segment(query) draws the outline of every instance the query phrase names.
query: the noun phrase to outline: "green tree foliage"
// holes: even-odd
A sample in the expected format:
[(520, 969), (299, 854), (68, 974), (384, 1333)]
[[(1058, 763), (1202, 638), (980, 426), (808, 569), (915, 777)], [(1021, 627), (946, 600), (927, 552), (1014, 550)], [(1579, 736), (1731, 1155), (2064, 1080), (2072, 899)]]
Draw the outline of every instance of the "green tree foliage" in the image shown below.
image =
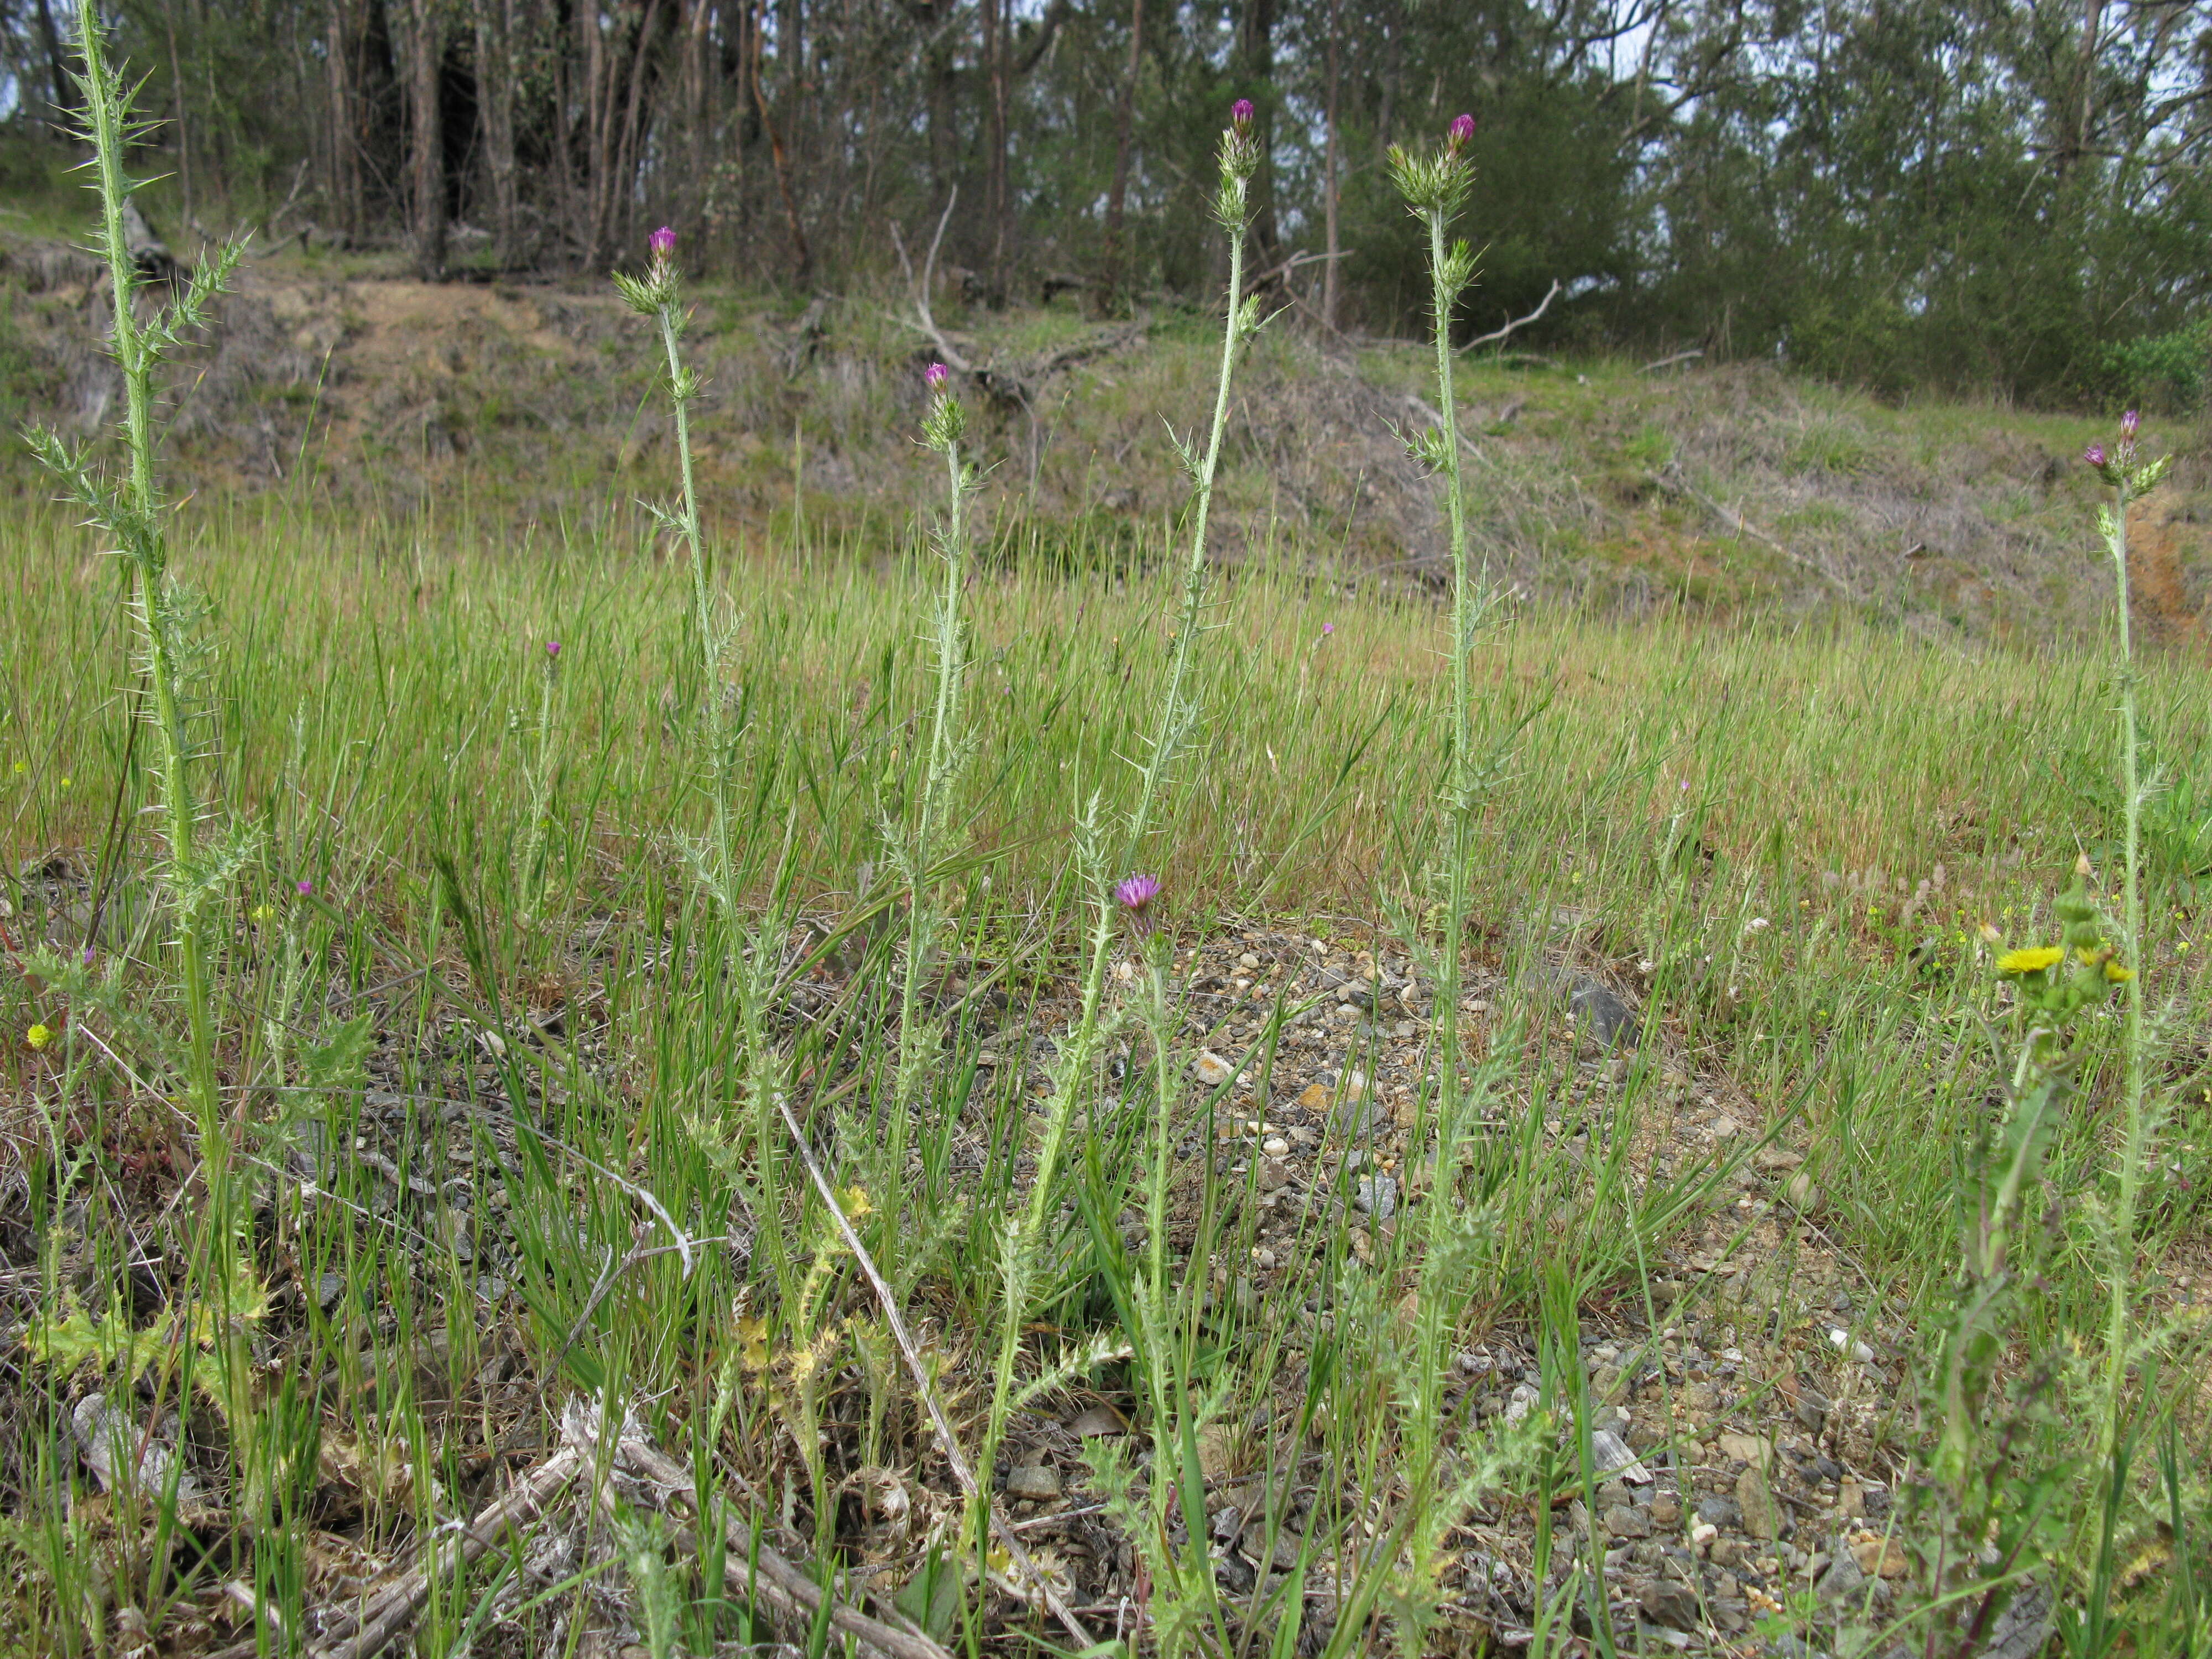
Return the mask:
[[(150, 83), (173, 209), (214, 229), (258, 218), (276, 233), (411, 252), (425, 270), (602, 267), (632, 258), (652, 225), (679, 223), (696, 266), (817, 288), (898, 269), (892, 226), (914, 254), (946, 215), (940, 270), (988, 303), (1085, 289), (1109, 307), (1203, 296), (1221, 280), (1225, 246), (1206, 211), (1210, 149), (1232, 99), (1251, 97), (1267, 159), (1254, 189), (1253, 270), (1278, 298), (1318, 315), (1323, 264), (1337, 256), (1347, 328), (1416, 333), (1427, 301), (1423, 246), (1382, 166), (1391, 143), (1431, 142), (1462, 109), (1479, 118), (1468, 224), (1481, 258), (1455, 320), (1462, 340), (1561, 298), (1511, 342), (1772, 358), (1895, 392), (1926, 385), (2045, 399), (2197, 399), (2204, 386), (2212, 185), (2204, 165), (2212, 76), (2212, 4), (2062, 0), (114, 0), (121, 43)], [(0, 0), (0, 107), (20, 134), (52, 124), (70, 22), (39, 0)], [(1106, 295), (1106, 213), (1123, 100), (1133, 112), (1121, 279)], [(1338, 191), (1340, 246), (1326, 245), (1329, 191)]]

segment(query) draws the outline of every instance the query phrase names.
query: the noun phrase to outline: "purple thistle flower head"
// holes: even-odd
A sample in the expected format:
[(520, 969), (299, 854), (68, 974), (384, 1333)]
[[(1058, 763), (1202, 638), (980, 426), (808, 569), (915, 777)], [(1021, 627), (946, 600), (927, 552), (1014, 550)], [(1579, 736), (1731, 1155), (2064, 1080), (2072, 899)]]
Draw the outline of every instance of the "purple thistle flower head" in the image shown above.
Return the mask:
[(1334, 622), (1324, 622), (1322, 631), (1324, 637), (1333, 635), (1334, 629)]
[(2122, 416), (2120, 425), (2123, 440), (2131, 442), (2136, 437), (2140, 428), (2140, 415), (2138, 410), (2130, 410)]
[(1139, 874), (1126, 878), (1115, 888), (1115, 897), (1123, 909), (1138, 937), (1142, 939), (1149, 936), (1157, 924), (1150, 908), (1160, 891), (1160, 883), (1155, 876)]
[(549, 659), (557, 659), (562, 647), (559, 640), (546, 641), (545, 648)]
[(1240, 98), (1232, 104), (1231, 112), (1231, 124), (1240, 136), (1249, 131), (1255, 112), (1254, 105), (1250, 100)]
[(1449, 151), (1455, 155), (1473, 138), (1476, 127), (1476, 122), (1471, 113), (1463, 112), (1454, 118), (1449, 127), (1447, 142)]
[(942, 393), (949, 380), (950, 371), (945, 363), (938, 362), (933, 362), (926, 368), (923, 377), (927, 387), (931, 393)]
[(296, 892), (303, 897), (311, 896), (314, 890), (313, 883), (310, 879), (303, 878), (296, 882)]
[(677, 240), (676, 234), (671, 227), (664, 225), (653, 232), (648, 238), (649, 249), (657, 259), (665, 259), (672, 254)]
[(2083, 453), (2083, 459), (2093, 468), (2100, 470), (2106, 465), (2106, 453), (2103, 445), (2093, 443), (2086, 447)]
[(83, 965), (88, 967), (94, 964), (95, 957), (94, 947), (88, 944), (82, 947), (82, 958)]

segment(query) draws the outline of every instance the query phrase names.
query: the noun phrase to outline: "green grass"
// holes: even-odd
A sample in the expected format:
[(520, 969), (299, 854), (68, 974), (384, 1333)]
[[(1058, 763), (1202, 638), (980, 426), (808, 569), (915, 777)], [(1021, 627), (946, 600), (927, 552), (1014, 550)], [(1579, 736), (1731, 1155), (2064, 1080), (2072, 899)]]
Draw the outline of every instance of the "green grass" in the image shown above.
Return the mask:
[[(362, 1097), (344, 1087), (343, 1022), (367, 1010), (378, 1086), (401, 1095), (430, 1179), (455, 1176), (428, 1102), (460, 1100), (476, 1124), (474, 1191), (503, 1194), (526, 1297), (513, 1364), (554, 1397), (577, 1386), (649, 1400), (663, 1441), (758, 1485), (797, 1470), (799, 1528), (822, 1552), (852, 1544), (832, 1492), (860, 1463), (921, 1455), (912, 1390), (869, 1357), (882, 1329), (780, 1151), (753, 1135), (736, 981), (688, 966), (714, 939), (682, 849), (708, 823), (690, 724), (702, 696), (683, 565), (588, 542), (480, 547), (432, 515), (403, 526), (294, 519), (270, 503), (185, 514), (175, 561), (211, 603), (203, 788), (218, 817), (261, 827), (258, 850), (210, 915), (228, 1090), (246, 1146), (268, 1167), (303, 1145), (349, 1146)], [(1534, 1323), (1547, 1261), (1585, 1297), (1638, 1298), (1645, 1267), (1735, 1202), (1708, 1163), (1628, 1156), (1693, 1093), (1721, 1091), (1790, 1125), (1826, 1195), (1826, 1224), (1905, 1328), (1939, 1302), (1956, 1251), (1955, 1179), (1996, 1067), (1978, 1032), (1992, 995), (1978, 925), (2032, 939), (2075, 853), (2115, 834), (2093, 788), (2112, 738), (2105, 659), (2069, 649), (1969, 655), (1851, 623), (1725, 628), (1533, 612), (1493, 638), (1477, 659), (1484, 742), (1496, 751), (1474, 872), (1477, 960), (1519, 975), (1528, 1045), (1493, 1048), (1486, 1086), (1515, 1135), (1466, 1173), (1487, 1231), (1467, 1246), (1461, 1335)], [(1195, 663), (1204, 737), (1163, 810), (1158, 860), (1177, 940), (1194, 945), (1261, 918), (1383, 951), (1437, 899), (1425, 873), (1444, 714), (1437, 611), (1418, 599), (1312, 579), (1291, 560), (1225, 584)], [(190, 1164), (157, 1087), (172, 988), (151, 894), (143, 748), (125, 765), (131, 673), (112, 568), (93, 540), (49, 513), (0, 529), (11, 628), (0, 678), (0, 797), (14, 866), (80, 848), (118, 882), (100, 961), (113, 982), (76, 1007), (20, 975), (0, 981), (0, 1030), (62, 1029), (64, 1042), (0, 1058), (21, 1189), (33, 1194), (49, 1317), (149, 1220), (133, 1173)], [(1167, 654), (1164, 579), (1060, 576), (1017, 565), (972, 587), (974, 756), (963, 777), (945, 958), (1012, 992), (1012, 1029), (1056, 1032), (1079, 926), (1069, 833), (1091, 795), (1126, 804)], [(743, 720), (736, 774), (754, 902), (783, 891), (836, 928), (909, 787), (927, 690), (927, 560), (819, 546), (729, 550), (730, 704)], [(428, 1251), (378, 1208), (382, 1178), (338, 1157), (319, 1199), (279, 1182), (248, 1254), (279, 1300), (258, 1326), (330, 1450), (442, 1471), (437, 1485), (295, 1479), (292, 1501), (343, 1515), (391, 1548), (453, 1511), (483, 1443), (485, 1327), (451, 1238), (489, 1224), (441, 1198), (421, 1207)], [(921, 1231), (891, 1246), (950, 1352), (994, 1346), (993, 1215), (1023, 1188), (1020, 1073), (969, 1063), (1007, 1037), (961, 1015), (908, 1172), (878, 1168), (867, 1123), (896, 1039), (876, 975), (898, 930), (876, 931), (826, 1024), (775, 1018), (774, 1060), (844, 1183), (909, 1180)], [(1224, 1403), (1321, 1389), (1323, 1457), (1352, 1459), (1370, 1487), (1394, 1467), (1401, 1331), (1338, 1326), (1331, 1383), (1287, 1289), (1252, 1308), (1187, 1307)], [(2093, 1230), (2112, 1085), (2102, 1037), (2050, 1176), (2067, 1218), (2018, 1339), (2026, 1349), (2094, 1335), (2103, 1306)], [(1534, 954), (1559, 945), (1644, 994), (1662, 1039), (1608, 1092), (1576, 1065), (1534, 984)], [(749, 1214), (761, 1240), (748, 1258), (654, 1256), (594, 1303), (592, 1290), (646, 1212), (590, 1168), (618, 1170), (701, 1236)], [(2174, 1039), (2204, 1017), (2186, 907), (2154, 903), (2148, 968)], [(2204, 752), (2204, 675), (2177, 658), (2151, 667), (2145, 721), (2162, 754)], [(79, 1583), (33, 1529), (20, 1539), (41, 1569), (21, 1607), (49, 1647), (87, 1641)], [(1255, 1213), (1201, 1164), (1178, 1166), (1195, 1211), (1193, 1261), (1248, 1251)], [(1347, 1273), (1352, 1226), (1314, 1218), (1281, 1254), (1381, 1309), (1396, 1270)], [(2203, 1231), (2201, 1152), (2187, 1187), (2156, 1182), (2142, 1263), (2187, 1259)], [(490, 1058), (454, 1021), (566, 1008), (539, 1060)], [(1053, 1244), (1063, 1339), (1113, 1324), (1085, 1296), (1080, 1227)], [(849, 1408), (878, 1427), (794, 1464), (767, 1425)], [(360, 1380), (435, 1334), (439, 1387), (362, 1401)], [(21, 1400), (17, 1469), (71, 1379), (46, 1365)], [(1558, 1117), (1601, 1124), (1617, 1156), (1576, 1164)], [(350, 1289), (328, 1314), (296, 1291), (335, 1271)], [(211, 1582), (200, 1568), (169, 1589), (186, 1624)], [(500, 1132), (514, 1101), (529, 1102), (544, 1143)], [(2175, 1142), (2212, 1146), (2200, 1088)], [(79, 1548), (108, 1535), (90, 1521), (44, 1516)], [(1113, 1175), (1075, 1164), (1068, 1197)], [(543, 641), (563, 643), (547, 703)], [(1793, 1329), (1815, 1311), (1778, 1292)], [(2169, 1085), (2194, 1062), (2172, 1042)]]
[[(930, 405), (951, 510), (933, 545), (891, 489), (852, 488), (855, 434), (903, 433), (891, 380), (848, 358), (810, 423), (767, 383), (764, 341), (707, 353), (736, 393), (701, 451), (792, 418), (792, 495), (709, 560), (695, 501), (675, 275), (662, 258), (623, 293), (662, 331), (683, 493), (649, 538), (624, 486), (665, 475), (650, 393), (618, 367), (598, 427), (627, 421), (615, 473), (514, 532), (523, 477), (483, 455), (446, 492), (403, 451), (528, 423), (495, 386), (399, 385), (284, 492), (162, 501), (140, 337), (123, 327), (135, 473), (125, 505), (50, 434), (40, 452), (100, 529), (39, 506), (3, 525), (0, 1126), (4, 1352), (21, 1386), (0, 1410), (0, 1641), (23, 1653), (169, 1652), (576, 1650), (635, 1638), (657, 1659), (781, 1638), (817, 1655), (866, 1612), (909, 1622), (908, 1650), (1345, 1655), (1508, 1642), (1615, 1655), (1637, 1608), (1725, 1637), (1971, 1650), (2011, 1590), (2032, 1586), (2076, 1659), (2198, 1651), (2208, 1618), (2207, 1424), (2201, 1320), (2179, 1291), (2202, 1267), (2212, 1126), (2192, 927), (2206, 861), (2203, 669), (2174, 657), (2137, 680), (2090, 627), (2044, 629), (2036, 650), (1966, 653), (1869, 623), (1898, 597), (1723, 627), (1692, 617), (1745, 573), (1668, 564), (1628, 508), (1735, 463), (1870, 491), (1929, 489), (1943, 467), (1849, 398), (1800, 391), (1734, 424), (1655, 412), (1626, 365), (1480, 367), (1559, 392), (1502, 404), (1551, 447), (1474, 452), (1475, 536), (1565, 555), (1585, 604), (1498, 619), (1440, 659), (1443, 615), (1415, 586), (1361, 574), (1271, 491), (1311, 483), (1262, 421), (1231, 434), (1228, 494), (1267, 527), (1217, 567), (1206, 527), (1236, 353), (1226, 349), (1188, 527), (1123, 508), (1070, 515), (1039, 507), (1047, 430), (1029, 422), (1027, 502), (971, 547), (957, 402)], [(1906, 1581), (1831, 1611), (1810, 1590), (1820, 1555), (1871, 1554), (1842, 1467), (1741, 1431), (1786, 1426), (1783, 1400), (1823, 1446), (1896, 1482)], [(84, 0), (88, 94), (114, 226), (125, 97)], [(2172, 762), (2147, 810), (2113, 787), (2113, 707)], [(1604, 1422), (1664, 1472), (1648, 1508), (1595, 1464)], [(1144, 396), (1188, 409), (1206, 394), (1198, 353), (1150, 355)], [(1285, 409), (1312, 349), (1272, 337), (1248, 367)], [(572, 312), (574, 362), (624, 360), (623, 330)], [(1746, 1540), (1692, 1522), (1691, 1501), (1733, 1483)], [(1605, 581), (1668, 592), (1639, 626), (1607, 618)], [(1016, 352), (1077, 337), (1070, 318), (1031, 315), (999, 342)], [(1221, 159), (1231, 227), (1256, 153), (1232, 134)], [(1607, 452), (1610, 513), (1556, 459)], [(1362, 396), (1419, 392), (1385, 361)], [(1409, 193), (1449, 181), (1397, 160)]]

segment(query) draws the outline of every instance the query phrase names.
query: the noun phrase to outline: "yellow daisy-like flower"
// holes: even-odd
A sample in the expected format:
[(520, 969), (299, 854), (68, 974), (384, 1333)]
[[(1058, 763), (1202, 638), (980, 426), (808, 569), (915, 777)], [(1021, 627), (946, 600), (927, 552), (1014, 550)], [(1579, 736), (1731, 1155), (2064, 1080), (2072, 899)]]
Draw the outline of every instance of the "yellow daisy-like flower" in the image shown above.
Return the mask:
[(2028, 974), (2043, 971), (2063, 959), (2064, 951), (2061, 946), (2021, 947), (2007, 952), (1999, 957), (1996, 965), (2001, 974)]
[(2107, 981), (2117, 983), (2124, 983), (2136, 978), (2136, 970), (2124, 966), (2116, 961), (2107, 960), (2104, 965), (2104, 975)]
[(26, 1041), (33, 1050), (42, 1049), (52, 1042), (54, 1033), (42, 1024), (34, 1024), (26, 1034)]

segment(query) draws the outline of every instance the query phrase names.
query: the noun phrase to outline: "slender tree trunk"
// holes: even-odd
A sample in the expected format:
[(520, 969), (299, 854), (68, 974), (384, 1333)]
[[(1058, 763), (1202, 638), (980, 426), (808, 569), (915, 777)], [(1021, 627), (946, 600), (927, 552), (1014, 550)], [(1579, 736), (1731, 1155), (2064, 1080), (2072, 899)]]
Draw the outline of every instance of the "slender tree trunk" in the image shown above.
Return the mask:
[(164, 0), (162, 13), (172, 70), (173, 116), (177, 136), (179, 179), (185, 217), (188, 225), (196, 220), (195, 196), (184, 75), (178, 44), (174, 0)]
[(610, 247), (620, 246), (626, 239), (630, 205), (635, 198), (642, 122), (647, 121), (645, 85), (651, 63), (653, 45), (661, 10), (661, 0), (647, 0), (632, 55), (626, 108), (612, 171), (613, 186), (609, 194), (610, 215), (607, 234)]
[(1395, 5), (1385, 0), (1378, 21), (1384, 34), (1375, 144), (1374, 165), (1378, 171), (1387, 168), (1387, 151), (1395, 139), (1395, 118), (1402, 73), (1403, 55), (1401, 21)]
[(1322, 315), (1324, 329), (1332, 335), (1340, 331), (1341, 243), (1340, 234), (1340, 183), (1338, 144), (1340, 21), (1340, 0), (1329, 0), (1326, 52), (1325, 166), (1323, 185), (1325, 250)]
[(684, 30), (682, 79), (686, 178), (675, 195), (677, 216), (696, 222), (702, 217), (708, 176), (708, 79), (706, 67), (711, 9), (707, 0), (690, 0), (689, 15), (679, 19)]
[(479, 117), (493, 204), (493, 227), (497, 262), (503, 270), (518, 264), (517, 169), (514, 124), (514, 0), (472, 0), (478, 83)]
[(812, 274), (812, 254), (802, 224), (793, 185), (789, 160), (770, 110), (761, 72), (761, 46), (759, 17), (756, 13), (753, 33), (752, 89), (762, 125), (769, 143), (771, 159), (786, 218), (796, 265), (795, 276), (802, 284), (811, 281)]
[(578, 237), (583, 251), (583, 263), (586, 270), (598, 270), (603, 253), (604, 196), (607, 185), (606, 131), (610, 116), (606, 85), (611, 79), (597, 5), (587, 0), (575, 7), (580, 38), (583, 164), (582, 211)]
[(443, 42), (439, 0), (411, 0), (410, 81), (411, 126), (409, 175), (412, 228), (417, 270), (424, 281), (440, 281), (444, 275), (447, 227), (440, 87)]
[(1106, 210), (1104, 258), (1097, 306), (1101, 314), (1117, 314), (1124, 300), (1123, 235), (1126, 194), (1132, 159), (1135, 98), (1141, 65), (1145, 0), (1132, 0), (1129, 59), (1116, 112), (1115, 154)]
[(1009, 203), (1007, 108), (1009, 19), (1002, 0), (981, 0), (981, 52), (988, 75), (985, 202), (985, 227), (988, 264), (986, 286), (992, 304), (1003, 304), (1006, 294)]
[(346, 0), (329, 0), (326, 56), (330, 99), (331, 152), (330, 196), (333, 216), (349, 238), (358, 236), (362, 229), (359, 101), (356, 94), (356, 50)]
[(2080, 54), (2079, 88), (2071, 132), (2068, 134), (2057, 167), (2062, 182), (2086, 159), (2093, 136), (2096, 95), (2096, 51), (2101, 31), (2103, 0), (2086, 0)]
[(1241, 55), (1247, 83), (1240, 90), (1256, 105), (1252, 132), (1259, 146), (1260, 165), (1253, 180), (1253, 208), (1250, 235), (1255, 252), (1254, 265), (1263, 272), (1280, 264), (1272, 151), (1272, 128), (1274, 112), (1273, 31), (1275, 21), (1275, 0), (1243, 0)]
[(927, 116), (932, 199), (943, 201), (958, 183), (957, 83), (947, 6), (934, 3), (921, 15), (927, 34), (921, 52)]
[(50, 91), (48, 125), (56, 133), (67, 136), (75, 124), (69, 118), (73, 106), (70, 95), (69, 67), (64, 48), (48, 0), (38, 0), (38, 16), (41, 36), (47, 54)]

